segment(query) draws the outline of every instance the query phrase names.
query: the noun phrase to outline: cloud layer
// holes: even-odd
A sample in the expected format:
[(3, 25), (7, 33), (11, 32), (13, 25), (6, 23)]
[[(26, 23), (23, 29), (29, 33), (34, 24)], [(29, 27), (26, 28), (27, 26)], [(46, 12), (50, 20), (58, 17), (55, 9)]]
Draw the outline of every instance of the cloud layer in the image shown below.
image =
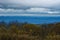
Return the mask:
[(58, 11), (50, 11), (52, 10), (54, 9), (42, 8), (32, 8), (24, 10), (22, 9), (17, 10), (19, 9), (4, 9), (0, 8), (0, 16), (50, 16), (54, 15), (52, 16), (60, 15), (60, 12)]
[(22, 16), (20, 15), (25, 16), (23, 15), (28, 16), (36, 16), (47, 15), (47, 16), (51, 15), (49, 16), (54, 15), (60, 15), (60, 0), (0, 0), (0, 16), (3, 15), (18, 15)]
[[(17, 10), (19, 9), (4, 9), (0, 8), (0, 12), (20, 12), (18, 13), (22, 12), (26, 13), (24, 12), (33, 12), (33, 13), (37, 12), (42, 13), (40, 12), (47, 13), (60, 13), (60, 12), (52, 9), (44, 8), (32, 8), (24, 10), (22, 9)], [(52, 10), (53, 10), (53, 11), (52, 12)]]
[(22, 8), (23, 10), (23, 8), (36, 7), (44, 7), (51, 8), (60, 9), (60, 0), (0, 0), (0, 7), (11, 8)]

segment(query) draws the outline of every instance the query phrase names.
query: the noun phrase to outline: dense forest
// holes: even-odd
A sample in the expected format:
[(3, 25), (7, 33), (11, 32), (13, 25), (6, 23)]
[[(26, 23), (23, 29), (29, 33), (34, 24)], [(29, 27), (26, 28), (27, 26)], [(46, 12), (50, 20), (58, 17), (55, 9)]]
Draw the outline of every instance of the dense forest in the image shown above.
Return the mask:
[(0, 22), (0, 40), (60, 40), (60, 23), (56, 23), (46, 24), (32, 24), (25, 22), (26, 23), (14, 22), (7, 23), (3, 22)]

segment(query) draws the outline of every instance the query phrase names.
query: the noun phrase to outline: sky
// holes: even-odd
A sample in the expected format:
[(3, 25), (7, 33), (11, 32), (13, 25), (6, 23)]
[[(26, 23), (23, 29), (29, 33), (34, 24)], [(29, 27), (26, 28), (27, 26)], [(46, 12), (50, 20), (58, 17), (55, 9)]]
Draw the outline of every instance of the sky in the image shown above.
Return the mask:
[(60, 0), (0, 0), (0, 16), (60, 16)]

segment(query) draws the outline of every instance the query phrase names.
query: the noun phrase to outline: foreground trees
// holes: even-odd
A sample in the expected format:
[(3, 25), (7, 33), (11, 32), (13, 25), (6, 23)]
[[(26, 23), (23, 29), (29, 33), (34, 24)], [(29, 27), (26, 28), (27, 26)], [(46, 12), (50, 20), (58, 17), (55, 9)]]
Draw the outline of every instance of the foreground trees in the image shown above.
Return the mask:
[(48, 24), (34, 24), (24, 23), (14, 22), (8, 23), (8, 24), (4, 22), (0, 22), (0, 40), (57, 40), (55, 39), (60, 40), (60, 23)]

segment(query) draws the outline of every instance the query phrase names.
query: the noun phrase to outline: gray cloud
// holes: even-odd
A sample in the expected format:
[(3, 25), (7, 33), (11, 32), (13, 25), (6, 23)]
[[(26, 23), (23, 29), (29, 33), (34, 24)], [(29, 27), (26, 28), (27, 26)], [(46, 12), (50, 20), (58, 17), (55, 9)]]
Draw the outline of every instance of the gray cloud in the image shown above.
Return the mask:
[[(51, 15), (57, 16), (55, 15), (60, 15), (60, 0), (0, 0), (0, 16), (5, 16), (3, 15), (7, 16), (11, 15), (14, 16), (12, 15), (17, 16), (15, 15), (20, 16), (42, 16), (40, 15), (45, 16), (50, 16), (48, 15), (52, 16)], [(42, 13), (43, 13), (43, 14), (42, 15)]]
[(24, 10), (22, 9), (17, 10), (19, 9), (4, 9), (0, 8), (0, 16), (59, 16), (60, 15), (60, 11), (50, 11), (53, 9), (43, 8), (32, 8)]
[(56, 9), (60, 9), (60, 0), (0, 0), (0, 8), (11, 8), (20, 9), (24, 9), (32, 7), (40, 7), (51, 8)]
[[(11, 15), (11, 11), (12, 13), (17, 13), (18, 14), (18, 13), (21, 14), (21, 13), (23, 14), (23, 13), (25, 14), (28, 13), (28, 14), (32, 13), (32, 14), (41, 14), (42, 13), (46, 14), (46, 13), (49, 13), (49, 14), (59, 14), (60, 13), (60, 11), (57, 11), (52, 9), (48, 9), (48, 8), (29, 8), (29, 9), (23, 10), (23, 9), (19, 9), (19, 10), (18, 9), (2, 9), (2, 8), (0, 8), (0, 14), (2, 11), (3, 13), (7, 13), (10, 12)], [(52, 10), (53, 10), (53, 11)]]

